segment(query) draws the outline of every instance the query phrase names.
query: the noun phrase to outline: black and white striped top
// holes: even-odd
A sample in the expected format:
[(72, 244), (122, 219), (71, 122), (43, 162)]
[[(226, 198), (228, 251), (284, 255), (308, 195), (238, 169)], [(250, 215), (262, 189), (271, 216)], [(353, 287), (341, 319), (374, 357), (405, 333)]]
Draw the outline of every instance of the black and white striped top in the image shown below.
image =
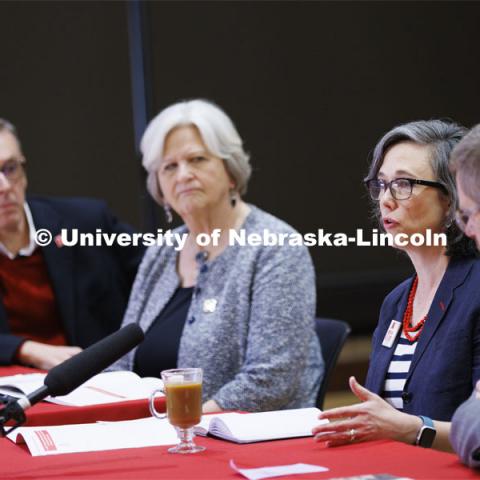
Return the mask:
[(411, 342), (407, 339), (402, 331), (399, 341), (396, 347), (390, 363), (388, 369), (384, 386), (383, 398), (396, 409), (403, 410), (403, 402), (402, 395), (415, 350), (418, 342), (418, 340)]

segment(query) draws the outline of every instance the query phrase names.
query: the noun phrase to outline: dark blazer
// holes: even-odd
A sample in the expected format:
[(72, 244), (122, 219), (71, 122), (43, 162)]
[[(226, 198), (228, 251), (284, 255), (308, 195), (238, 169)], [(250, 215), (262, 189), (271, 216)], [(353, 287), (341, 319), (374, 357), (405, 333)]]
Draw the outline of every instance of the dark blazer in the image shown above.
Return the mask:
[[(45, 260), (52, 284), (68, 343), (85, 348), (119, 328), (128, 300), (131, 287), (144, 251), (143, 247), (121, 247), (59, 246), (53, 241), (46, 247), (42, 247)], [(120, 223), (109, 211), (105, 203), (97, 200), (80, 198), (63, 198), (29, 197), (27, 201), (30, 208), (36, 229), (44, 228), (49, 230), (55, 239), (63, 227), (69, 230), (76, 228), (81, 232), (95, 232), (97, 228), (106, 233), (133, 233), (133, 229), (128, 225)], [(0, 300), (0, 364), (11, 364), (15, 353), (23, 339), (10, 334), (5, 309)]]
[[(419, 338), (403, 393), (404, 412), (418, 415), (425, 415), (437, 420), (449, 421), (457, 407), (469, 397), (476, 382), (480, 377), (480, 260), (471, 257), (451, 260), (432, 302), (424, 328)], [(382, 346), (383, 339), (392, 319), (402, 321), (411, 285), (413, 281), (413, 276), (394, 289), (386, 298), (381, 308), (380, 319), (372, 340), (372, 351), (366, 383), (366, 387), (377, 394), (382, 395), (387, 370), (400, 335), (400, 331), (392, 348)]]

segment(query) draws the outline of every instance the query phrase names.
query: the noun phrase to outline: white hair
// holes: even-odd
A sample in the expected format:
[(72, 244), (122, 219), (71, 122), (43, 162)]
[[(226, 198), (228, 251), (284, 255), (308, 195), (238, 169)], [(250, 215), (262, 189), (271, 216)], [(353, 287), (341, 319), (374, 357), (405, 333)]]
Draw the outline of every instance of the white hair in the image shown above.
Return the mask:
[(165, 139), (172, 130), (178, 127), (191, 125), (197, 128), (203, 141), (210, 152), (223, 160), (227, 171), (235, 183), (235, 189), (240, 194), (245, 194), (251, 171), (249, 156), (243, 149), (243, 143), (233, 123), (223, 110), (211, 102), (199, 99), (176, 103), (162, 110), (149, 124), (142, 138), (140, 146), (143, 156), (142, 163), (147, 172), (147, 189), (154, 199), (161, 204), (163, 203), (162, 196), (158, 182), (157, 174), (163, 154)]

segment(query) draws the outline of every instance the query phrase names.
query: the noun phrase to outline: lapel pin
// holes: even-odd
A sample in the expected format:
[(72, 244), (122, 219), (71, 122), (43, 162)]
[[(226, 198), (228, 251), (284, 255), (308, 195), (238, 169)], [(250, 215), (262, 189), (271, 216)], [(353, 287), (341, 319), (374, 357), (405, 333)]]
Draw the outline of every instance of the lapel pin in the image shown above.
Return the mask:
[(214, 298), (212, 298), (204, 300), (203, 305), (203, 312), (206, 313), (211, 313), (215, 312), (217, 305), (218, 301)]

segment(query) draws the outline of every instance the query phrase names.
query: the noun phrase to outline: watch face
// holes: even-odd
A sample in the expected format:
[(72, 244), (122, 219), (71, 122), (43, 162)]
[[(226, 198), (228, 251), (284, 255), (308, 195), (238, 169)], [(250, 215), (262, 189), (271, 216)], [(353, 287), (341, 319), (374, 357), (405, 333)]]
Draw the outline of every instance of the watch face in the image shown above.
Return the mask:
[(436, 435), (436, 430), (433, 428), (427, 426), (423, 426), (420, 435), (419, 439), (418, 444), (419, 445), (425, 448), (430, 448), (432, 445)]

